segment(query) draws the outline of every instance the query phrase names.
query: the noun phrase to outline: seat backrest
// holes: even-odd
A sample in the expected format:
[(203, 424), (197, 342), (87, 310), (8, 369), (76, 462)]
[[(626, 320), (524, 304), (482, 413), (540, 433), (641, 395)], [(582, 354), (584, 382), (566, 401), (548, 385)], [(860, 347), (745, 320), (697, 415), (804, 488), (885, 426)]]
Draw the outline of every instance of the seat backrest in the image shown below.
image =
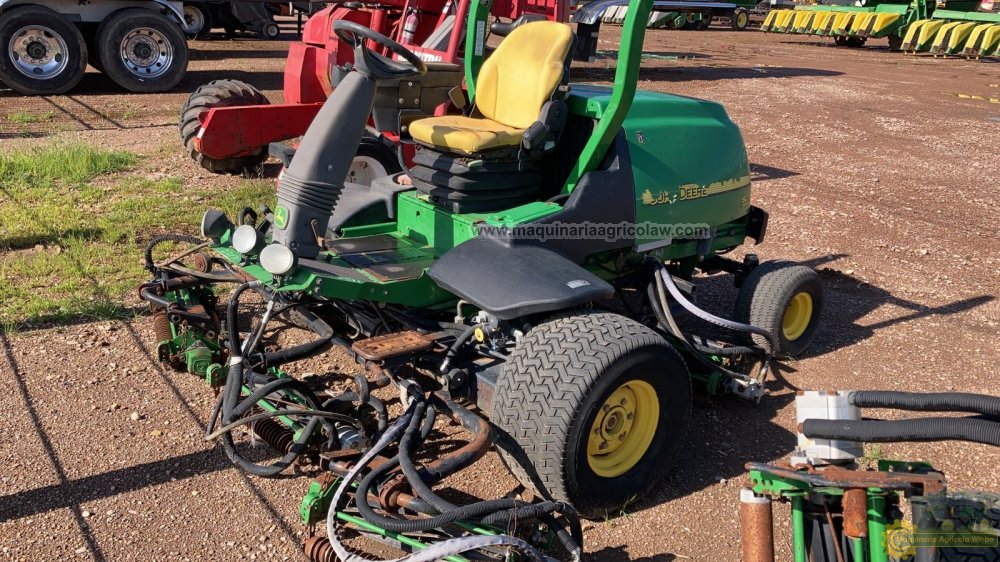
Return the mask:
[(566, 63), (573, 41), (572, 29), (566, 24), (548, 21), (539, 21), (521, 25), (511, 32), (481, 67), (476, 84), (476, 106), (482, 116), (510, 127), (525, 129), (537, 121), (543, 104), (548, 101), (563, 79)]

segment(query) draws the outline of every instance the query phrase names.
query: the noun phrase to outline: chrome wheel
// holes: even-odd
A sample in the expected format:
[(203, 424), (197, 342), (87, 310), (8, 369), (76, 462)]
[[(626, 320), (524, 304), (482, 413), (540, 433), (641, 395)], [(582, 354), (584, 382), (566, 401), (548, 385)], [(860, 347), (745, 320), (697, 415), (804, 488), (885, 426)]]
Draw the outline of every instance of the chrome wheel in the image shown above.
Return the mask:
[(204, 29), (206, 21), (205, 15), (201, 9), (190, 5), (185, 5), (183, 12), (185, 23), (184, 32), (191, 34), (197, 34)]
[(165, 73), (170, 69), (174, 56), (173, 48), (170, 42), (160, 31), (147, 27), (141, 27), (128, 32), (122, 40), (120, 52), (121, 59), (126, 69), (135, 76), (142, 78), (155, 78)]
[(8, 46), (8, 52), (11, 60), (18, 71), (28, 77), (36, 79), (51, 79), (64, 71), (68, 62), (68, 47), (64, 38), (49, 27), (38, 25), (29, 25), (18, 30), (13, 35)]

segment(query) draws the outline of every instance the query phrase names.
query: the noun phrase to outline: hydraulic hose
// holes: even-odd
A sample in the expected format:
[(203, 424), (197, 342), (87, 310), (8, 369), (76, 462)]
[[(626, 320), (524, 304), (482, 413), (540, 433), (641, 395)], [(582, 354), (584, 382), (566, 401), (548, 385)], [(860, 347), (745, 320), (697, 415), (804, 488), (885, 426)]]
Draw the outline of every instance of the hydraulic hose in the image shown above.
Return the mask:
[(299, 313), (318, 337), (311, 341), (263, 355), (263, 366), (276, 366), (295, 361), (308, 358), (323, 351), (331, 346), (334, 333), (333, 328), (323, 320), (308, 310), (303, 310)]
[[(351, 553), (340, 541), (337, 535), (336, 514), (342, 505), (342, 501), (359, 473), (379, 454), (400, 436), (408, 426), (417, 406), (416, 402), (401, 416), (394, 421), (378, 441), (344, 477), (334, 493), (326, 520), (327, 534), (332, 548), (341, 562), (372, 562), (371, 559)], [(475, 535), (452, 539), (433, 544), (424, 549), (404, 557), (385, 562), (433, 562), (446, 557), (482, 548), (507, 546), (521, 552), (527, 560), (534, 562), (556, 562), (551, 558), (543, 555), (525, 541), (508, 535), (497, 535), (485, 536)]]
[(1000, 446), (1000, 423), (975, 417), (933, 417), (929, 418), (895, 420), (830, 420), (808, 419), (801, 424), (801, 431), (806, 437), (876, 443), (885, 442), (912, 442), (953, 440), (966, 441), (996, 446)]
[(856, 407), (891, 408), (914, 411), (955, 412), (964, 412), (977, 413), (995, 419), (1000, 419), (1000, 397), (969, 393), (919, 393), (888, 391), (852, 391), (849, 396), (850, 403)]
[(473, 336), (476, 330), (482, 328), (483, 324), (475, 324), (475, 325), (467, 327), (464, 330), (455, 340), (447, 351), (444, 359), (441, 364), (440, 369), (440, 373), (447, 373), (449, 369), (450, 364), (454, 359), (458, 355)]
[(779, 345), (776, 335), (759, 327), (734, 321), (717, 316), (701, 309), (687, 299), (676, 285), (665, 265), (657, 260), (655, 263), (659, 274), (671, 296), (684, 308), (697, 317), (707, 322), (726, 329), (760, 335), (765, 338), (771, 347), (771, 353), (778, 349)]
[(204, 240), (193, 236), (174, 234), (167, 234), (153, 237), (147, 244), (144, 251), (145, 263), (145, 268), (151, 272), (155, 271), (155, 264), (153, 260), (152, 253), (156, 246), (164, 242), (176, 242), (198, 244), (205, 242)]

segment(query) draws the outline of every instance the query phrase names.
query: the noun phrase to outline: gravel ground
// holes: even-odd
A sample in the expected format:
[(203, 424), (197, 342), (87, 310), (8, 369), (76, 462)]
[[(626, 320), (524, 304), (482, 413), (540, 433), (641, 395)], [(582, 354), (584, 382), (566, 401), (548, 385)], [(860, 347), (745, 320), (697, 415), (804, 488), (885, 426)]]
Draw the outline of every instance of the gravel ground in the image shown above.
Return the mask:
[[(736, 499), (745, 462), (781, 460), (794, 447), (794, 390), (800, 388), (866, 388), (997, 392), (1000, 250), (987, 238), (1000, 220), (995, 185), (1000, 176), (996, 142), (1000, 107), (987, 99), (1000, 97), (1000, 64), (906, 56), (877, 48), (842, 49), (807, 38), (712, 30), (704, 32), (654, 31), (648, 35), (641, 87), (720, 101), (743, 130), (754, 174), (754, 202), (772, 215), (767, 242), (754, 250), (766, 259), (788, 258), (819, 268), (829, 294), (824, 326), (808, 357), (783, 365), (767, 399), (757, 406), (722, 397), (696, 408), (686, 451), (659, 487), (617, 517), (586, 524), (588, 559), (606, 561), (737, 560), (740, 548)], [(7, 467), (0, 479), (0, 552), (11, 559), (180, 560), (300, 560), (303, 532), (296, 512), (309, 478), (260, 479), (243, 476), (199, 437), (214, 397), (197, 379), (163, 371), (153, 359), (149, 320), (81, 324), (0, 336), (1, 407), (8, 413), (0, 423), (0, 455)], [(28, 99), (0, 90), (0, 138), (6, 150), (68, 137), (157, 155), (149, 171), (185, 176), (187, 182), (231, 182), (199, 170), (183, 153), (176, 138), (176, 114), (187, 93), (212, 78), (238, 78), (254, 83), (279, 102), (285, 42), (215, 41), (194, 43), (191, 71), (176, 93), (141, 96), (123, 94), (105, 85), (99, 74), (90, 73), (73, 95)], [(883, 446), (885, 456), (932, 461), (946, 471), (954, 488), (1000, 490), (1000, 452), (979, 445), (949, 444)], [(493, 454), (450, 484), (481, 497), (500, 497), (515, 487)], [(703, 292), (708, 307), (725, 313), (733, 296), (723, 279), (708, 279)], [(608, 81), (613, 76), (614, 59), (601, 59), (574, 74), (579, 81)], [(344, 357), (330, 352), (299, 369), (319, 373), (350, 370)], [(777, 509), (779, 559), (790, 560), (788, 524), (784, 509)], [(3, 117), (18, 111), (50, 116), (39, 123), (18, 126)], [(601, 49), (615, 49), (617, 29), (603, 32)]]

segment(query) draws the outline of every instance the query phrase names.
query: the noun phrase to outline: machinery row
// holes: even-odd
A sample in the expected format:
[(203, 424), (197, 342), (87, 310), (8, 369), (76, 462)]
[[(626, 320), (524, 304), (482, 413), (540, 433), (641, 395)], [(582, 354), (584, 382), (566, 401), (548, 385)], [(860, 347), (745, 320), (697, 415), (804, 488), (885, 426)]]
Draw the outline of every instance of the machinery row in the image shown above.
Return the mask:
[(788, 9), (770, 11), (760, 28), (766, 32), (800, 34), (832, 37), (837, 45), (862, 46), (870, 39), (886, 38), (891, 50), (913, 53), (928, 52), (937, 55), (956, 55), (975, 58), (1000, 56), (1000, 4), (990, 0), (949, 0), (945, 2), (929, 3), (924, 0), (914, 0), (907, 2), (872, 0), (861, 6), (806, 5)]

